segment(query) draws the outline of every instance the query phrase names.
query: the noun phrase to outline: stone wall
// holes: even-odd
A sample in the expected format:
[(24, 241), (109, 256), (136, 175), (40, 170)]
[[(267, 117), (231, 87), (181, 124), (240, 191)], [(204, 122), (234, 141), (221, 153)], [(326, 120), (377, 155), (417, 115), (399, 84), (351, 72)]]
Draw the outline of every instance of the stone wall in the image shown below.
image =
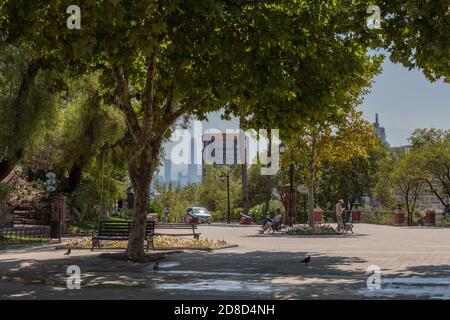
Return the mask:
[(0, 202), (0, 227), (11, 227), (13, 226), (14, 216), (13, 212), (14, 214), (13, 208), (9, 206), (5, 203), (4, 202)]

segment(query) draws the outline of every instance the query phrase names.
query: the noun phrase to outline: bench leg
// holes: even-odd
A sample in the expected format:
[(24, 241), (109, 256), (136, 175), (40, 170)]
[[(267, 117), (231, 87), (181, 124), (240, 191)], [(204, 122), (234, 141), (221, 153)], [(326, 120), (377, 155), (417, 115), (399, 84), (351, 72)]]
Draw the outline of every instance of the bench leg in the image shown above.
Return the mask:
[(97, 246), (100, 250), (100, 241), (98, 240), (92, 240), (92, 246), (91, 251), (94, 251), (94, 247)]
[(195, 240), (199, 240), (200, 235), (198, 234), (194, 234), (194, 238)]
[(148, 252), (151, 247), (153, 249), (154, 248), (153, 237), (150, 237), (152, 238), (146, 240), (147, 242), (147, 250), (146, 248), (147, 252)]

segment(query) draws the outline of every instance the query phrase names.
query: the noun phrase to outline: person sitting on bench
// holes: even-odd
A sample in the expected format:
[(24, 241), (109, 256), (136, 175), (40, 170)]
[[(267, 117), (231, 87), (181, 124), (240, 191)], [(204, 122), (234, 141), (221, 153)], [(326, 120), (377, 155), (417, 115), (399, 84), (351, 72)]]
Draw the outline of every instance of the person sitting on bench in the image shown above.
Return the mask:
[(267, 222), (262, 229), (261, 231), (260, 229), (260, 233), (263, 233), (270, 228), (271, 228), (274, 230), (278, 230), (281, 226), (282, 216), (280, 208), (276, 209), (276, 214), (272, 221), (271, 222)]
[(261, 230), (265, 230), (263, 229), (265, 228), (267, 224), (272, 222), (272, 218), (270, 218), (270, 215), (268, 211), (266, 215), (266, 216), (263, 221), (261, 228)]

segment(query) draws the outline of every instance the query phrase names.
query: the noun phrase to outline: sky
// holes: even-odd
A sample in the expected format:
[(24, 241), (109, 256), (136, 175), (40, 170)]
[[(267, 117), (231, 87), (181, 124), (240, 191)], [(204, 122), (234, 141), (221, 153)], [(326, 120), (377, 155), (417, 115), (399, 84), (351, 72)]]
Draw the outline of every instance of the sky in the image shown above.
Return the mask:
[(379, 121), (381, 126), (385, 127), (387, 139), (391, 146), (399, 146), (407, 144), (407, 139), (412, 131), (417, 128), (428, 128), (432, 127), (449, 130), (450, 128), (450, 84), (439, 82), (432, 83), (425, 78), (420, 70), (409, 70), (400, 65), (393, 64), (386, 58), (383, 67), (382, 73), (374, 79), (374, 83), (371, 92), (366, 96), (363, 105), (359, 108), (363, 113), (364, 118), (372, 122), (375, 120), (375, 113), (379, 113)]

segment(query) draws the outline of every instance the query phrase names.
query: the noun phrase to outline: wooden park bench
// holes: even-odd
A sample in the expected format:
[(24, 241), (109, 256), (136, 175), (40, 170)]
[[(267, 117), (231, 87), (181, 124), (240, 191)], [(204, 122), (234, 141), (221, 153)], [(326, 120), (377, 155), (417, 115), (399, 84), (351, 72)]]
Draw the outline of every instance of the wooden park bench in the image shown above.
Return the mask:
[[(103, 220), (105, 221), (100, 221), (98, 233), (92, 237), (92, 247), (91, 251), (93, 251), (96, 245), (100, 250), (100, 240), (111, 240), (116, 241), (125, 240), (129, 240), (129, 236), (131, 228), (131, 221), (115, 221)], [(153, 238), (155, 234), (155, 221), (147, 221), (146, 224), (145, 235), (145, 239), (147, 243), (147, 252), (151, 246), (153, 249)]]
[(190, 230), (193, 232), (185, 233), (175, 233), (177, 234), (171, 233), (162, 233), (157, 231), (154, 235), (171, 235), (188, 236), (193, 235), (195, 240), (200, 238), (201, 233), (197, 233), (196, 231), (198, 227), (196, 224), (176, 223), (170, 223), (168, 224), (156, 224), (155, 228), (157, 229), (155, 230)]

